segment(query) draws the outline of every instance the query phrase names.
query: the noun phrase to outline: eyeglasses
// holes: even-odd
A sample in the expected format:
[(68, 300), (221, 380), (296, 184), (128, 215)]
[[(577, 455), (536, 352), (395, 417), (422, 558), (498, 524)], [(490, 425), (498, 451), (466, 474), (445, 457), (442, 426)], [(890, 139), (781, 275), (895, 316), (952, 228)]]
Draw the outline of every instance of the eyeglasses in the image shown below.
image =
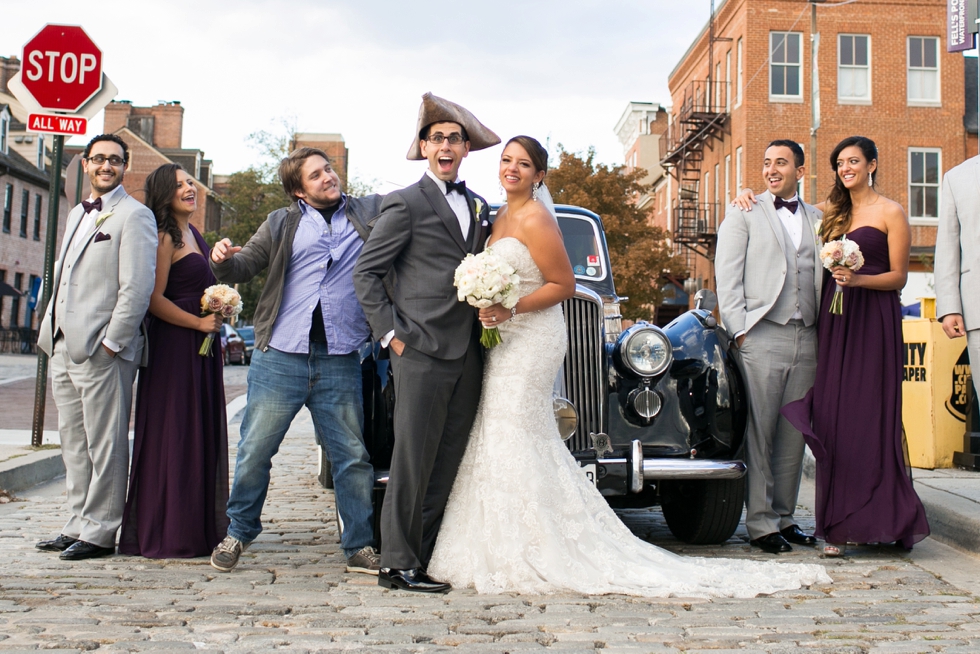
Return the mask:
[(458, 145), (464, 142), (463, 136), (459, 132), (455, 132), (447, 136), (446, 136), (441, 133), (436, 133), (429, 136), (426, 140), (437, 145), (441, 145), (444, 141), (448, 141), (450, 145)]
[(102, 166), (108, 161), (112, 167), (118, 167), (126, 163), (126, 160), (116, 155), (106, 156), (100, 154), (85, 158), (90, 162), (98, 166)]

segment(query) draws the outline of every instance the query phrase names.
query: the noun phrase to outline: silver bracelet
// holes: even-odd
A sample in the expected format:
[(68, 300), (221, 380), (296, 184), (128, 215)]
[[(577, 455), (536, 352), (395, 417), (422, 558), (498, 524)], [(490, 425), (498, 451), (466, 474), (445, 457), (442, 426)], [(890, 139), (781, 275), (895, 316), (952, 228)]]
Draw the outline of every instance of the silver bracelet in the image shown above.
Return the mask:
[(517, 312), (516, 305), (514, 305), (510, 310), (512, 320), (515, 316), (516, 318)]

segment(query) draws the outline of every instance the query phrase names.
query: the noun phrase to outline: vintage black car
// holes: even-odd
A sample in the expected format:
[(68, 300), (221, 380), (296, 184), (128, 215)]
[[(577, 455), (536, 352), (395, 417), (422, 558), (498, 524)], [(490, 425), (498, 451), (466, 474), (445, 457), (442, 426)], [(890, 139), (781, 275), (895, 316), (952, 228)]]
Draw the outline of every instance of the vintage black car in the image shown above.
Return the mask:
[[(601, 218), (593, 212), (578, 207), (558, 205), (558, 217), (577, 282), (576, 295), (563, 304), (568, 340), (565, 362), (555, 382), (555, 414), (562, 436), (586, 475), (614, 507), (646, 507), (659, 503), (671, 532), (684, 542), (700, 544), (725, 542), (737, 528), (743, 507), (745, 466), (741, 458), (747, 415), (747, 397), (733, 342), (711, 313), (716, 298), (710, 291), (700, 292), (699, 307), (684, 313), (663, 329), (641, 321), (623, 330), (619, 304), (627, 300), (616, 295)], [(394, 400), (387, 356), (375, 343), (362, 348), (365, 402), (365, 438), (376, 472), (375, 501), (378, 515), (391, 454), (391, 419)], [(331, 486), (328, 461), (321, 455), (320, 482)]]

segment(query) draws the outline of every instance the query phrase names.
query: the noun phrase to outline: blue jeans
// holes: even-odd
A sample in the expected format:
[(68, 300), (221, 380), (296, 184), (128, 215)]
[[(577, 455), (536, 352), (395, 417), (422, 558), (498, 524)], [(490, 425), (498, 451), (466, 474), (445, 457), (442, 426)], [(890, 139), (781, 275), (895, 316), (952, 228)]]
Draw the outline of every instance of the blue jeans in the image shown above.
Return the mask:
[(331, 462), (337, 508), (345, 526), (341, 544), (347, 558), (373, 542), (372, 497), (374, 474), (363, 440), (363, 395), (359, 354), (328, 355), (325, 343), (310, 343), (310, 354), (289, 354), (270, 348), (265, 351), (254, 350), (248, 375), (247, 405), (242, 423), (233, 483), (228, 503), (227, 514), (230, 520), (228, 534), (246, 544), (255, 539), (262, 530), (261, 513), (267, 495), (272, 462), (293, 419), (304, 405), (311, 411), (318, 441), (324, 448)]

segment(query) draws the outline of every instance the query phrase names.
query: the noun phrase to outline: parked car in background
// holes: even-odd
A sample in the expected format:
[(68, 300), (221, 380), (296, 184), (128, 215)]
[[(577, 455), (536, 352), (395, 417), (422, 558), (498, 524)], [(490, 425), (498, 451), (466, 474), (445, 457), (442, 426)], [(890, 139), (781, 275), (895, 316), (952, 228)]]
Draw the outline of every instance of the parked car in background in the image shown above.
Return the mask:
[(243, 365), (247, 362), (245, 353), (246, 349), (245, 342), (236, 329), (229, 324), (223, 323), (221, 329), (221, 344), (222, 354), (225, 365), (233, 363)]
[(254, 347), (255, 338), (254, 331), (254, 326), (241, 326), (237, 328), (237, 331), (244, 341), (245, 345), (245, 363), (249, 365)]

